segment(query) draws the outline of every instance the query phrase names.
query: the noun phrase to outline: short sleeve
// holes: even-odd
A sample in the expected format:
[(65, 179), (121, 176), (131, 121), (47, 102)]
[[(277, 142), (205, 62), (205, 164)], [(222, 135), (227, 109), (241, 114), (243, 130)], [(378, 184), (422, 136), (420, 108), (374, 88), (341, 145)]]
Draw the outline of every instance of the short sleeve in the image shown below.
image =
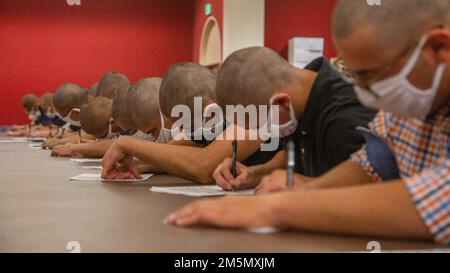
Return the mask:
[(377, 173), (372, 165), (369, 160), (367, 152), (367, 147), (365, 144), (361, 149), (356, 152), (351, 156), (350, 160), (362, 168), (372, 180), (374, 182), (381, 182), (382, 180), (381, 176)]
[(444, 163), (436, 167), (424, 171), (417, 175), (411, 177), (404, 180), (414, 203), (435, 241), (442, 244), (450, 245), (450, 159), (447, 158)]

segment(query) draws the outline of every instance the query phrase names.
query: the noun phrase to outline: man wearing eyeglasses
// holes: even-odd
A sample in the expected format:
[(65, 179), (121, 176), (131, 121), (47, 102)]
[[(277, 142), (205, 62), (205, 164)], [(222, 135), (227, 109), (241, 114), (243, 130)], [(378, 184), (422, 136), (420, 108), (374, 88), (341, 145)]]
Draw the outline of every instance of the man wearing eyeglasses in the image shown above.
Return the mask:
[[(218, 200), (195, 202), (168, 216), (165, 222), (179, 226), (210, 224), (222, 227), (243, 228), (273, 226), (334, 233), (414, 239), (427, 239), (450, 246), (450, 67), (450, 0), (384, 0), (380, 6), (369, 6), (365, 0), (339, 0), (334, 14), (333, 29), (336, 46), (341, 57), (356, 79), (358, 98), (367, 106), (383, 109), (374, 120), (368, 133), (385, 144), (391, 152), (398, 171), (398, 178), (383, 180), (378, 173), (377, 164), (384, 171), (383, 165), (371, 162), (382, 162), (384, 156), (372, 155), (375, 160), (369, 160), (369, 143), (349, 160), (311, 183), (305, 184), (298, 180), (296, 190), (252, 197), (230, 197)], [(278, 171), (265, 178), (263, 184), (272, 185), (286, 182), (286, 172)]]

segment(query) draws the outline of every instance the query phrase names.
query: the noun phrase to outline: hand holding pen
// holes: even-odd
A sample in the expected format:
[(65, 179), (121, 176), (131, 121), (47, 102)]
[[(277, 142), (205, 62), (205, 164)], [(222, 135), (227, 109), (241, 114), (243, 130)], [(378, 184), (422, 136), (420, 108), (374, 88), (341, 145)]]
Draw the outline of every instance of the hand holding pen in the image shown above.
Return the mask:
[[(237, 170), (236, 166), (237, 160), (237, 142), (235, 139), (232, 143), (232, 174), (233, 178), (236, 178), (237, 176)], [(236, 189), (235, 181), (233, 181), (232, 186), (232, 191), (234, 192)]]

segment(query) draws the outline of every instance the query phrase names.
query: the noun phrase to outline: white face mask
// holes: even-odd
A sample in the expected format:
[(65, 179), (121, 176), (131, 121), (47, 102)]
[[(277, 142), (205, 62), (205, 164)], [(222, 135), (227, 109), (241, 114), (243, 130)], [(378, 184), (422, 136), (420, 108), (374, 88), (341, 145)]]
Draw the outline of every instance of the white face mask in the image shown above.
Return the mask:
[[(203, 131), (204, 137), (208, 140), (212, 140), (215, 138), (223, 131), (224, 127), (224, 119), (222, 110), (218, 104), (214, 103), (209, 105), (204, 109)], [(214, 113), (214, 118), (213, 118), (206, 122), (206, 118), (211, 118)]]
[[(192, 140), (196, 137), (198, 138), (201, 137), (205, 139), (210, 141), (214, 139), (223, 131), (224, 125), (224, 120), (223, 116), (222, 111), (219, 105), (215, 103), (212, 103), (205, 107), (203, 114), (202, 127), (195, 129), (192, 133), (190, 129), (185, 131), (186, 136)], [(207, 122), (207, 118), (211, 118), (214, 113), (214, 117)], [(217, 115), (220, 114), (220, 116)]]
[(52, 111), (50, 107), (47, 109), (46, 115), (48, 118), (53, 119), (56, 117), (56, 113)]
[(160, 111), (161, 121), (161, 127), (158, 138), (156, 141), (156, 143), (162, 144), (166, 144), (172, 141), (180, 132), (179, 128), (172, 129), (172, 130), (165, 128), (165, 124), (163, 115)]
[(65, 117), (61, 117), (61, 115), (57, 114), (58, 117), (65, 122), (68, 123), (73, 126), (80, 127), (81, 127), (81, 125), (80, 121), (76, 121), (71, 119), (70, 116), (72, 113), (73, 112), (78, 112), (79, 114), (80, 110), (77, 108), (73, 108), (75, 109), (70, 110), (68, 114)]
[(148, 141), (155, 142), (155, 139), (152, 134), (146, 134), (141, 131), (138, 131), (137, 133), (132, 136), (142, 140)]
[(411, 84), (407, 78), (410, 74), (416, 65), (420, 56), (422, 50), (427, 40), (425, 35), (421, 40), (418, 46), (405, 66), (399, 74), (387, 79), (376, 83), (371, 86), (372, 91), (379, 97), (377, 98), (367, 90), (356, 85), (355, 91), (362, 104), (369, 107), (377, 109), (382, 109), (396, 115), (414, 118), (423, 119), (431, 112), (431, 108), (441, 83), (442, 78), (446, 67), (445, 63), (440, 64), (437, 68), (431, 88), (427, 90), (421, 90)]
[(105, 137), (98, 139), (101, 140), (109, 140), (113, 139), (117, 137), (117, 134), (112, 132), (112, 125), (113, 124), (109, 123), (109, 127), (107, 135)]
[(36, 110), (32, 110), (31, 112), (30, 110), (28, 117), (30, 121), (34, 122), (38, 121), (41, 116), (41, 112)]
[(298, 127), (299, 123), (296, 117), (295, 112), (292, 106), (292, 104), (289, 105), (289, 110), (290, 120), (284, 124), (281, 125), (271, 121), (277, 120), (275, 115), (278, 113), (274, 113), (272, 105), (275, 98), (276, 97), (272, 97), (270, 100), (269, 105), (270, 103), (269, 118), (268, 125), (270, 129), (270, 133), (272, 137), (278, 136), (278, 137), (282, 138), (287, 137), (293, 134), (294, 134)]

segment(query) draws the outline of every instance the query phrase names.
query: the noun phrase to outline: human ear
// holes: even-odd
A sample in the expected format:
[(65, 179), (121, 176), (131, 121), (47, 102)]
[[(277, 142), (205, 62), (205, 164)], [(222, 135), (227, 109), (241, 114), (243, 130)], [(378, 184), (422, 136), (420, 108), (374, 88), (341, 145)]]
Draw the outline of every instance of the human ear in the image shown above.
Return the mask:
[(437, 64), (438, 63), (445, 63), (449, 61), (450, 57), (450, 31), (447, 29), (438, 29), (436, 30), (430, 31), (428, 34), (428, 42), (429, 46), (432, 50), (434, 56), (435, 56)]
[(289, 109), (290, 105), (292, 104), (292, 100), (289, 94), (282, 92), (273, 96), (272, 99), (271, 104), (274, 105), (279, 105), (281, 109), (282, 108)]

